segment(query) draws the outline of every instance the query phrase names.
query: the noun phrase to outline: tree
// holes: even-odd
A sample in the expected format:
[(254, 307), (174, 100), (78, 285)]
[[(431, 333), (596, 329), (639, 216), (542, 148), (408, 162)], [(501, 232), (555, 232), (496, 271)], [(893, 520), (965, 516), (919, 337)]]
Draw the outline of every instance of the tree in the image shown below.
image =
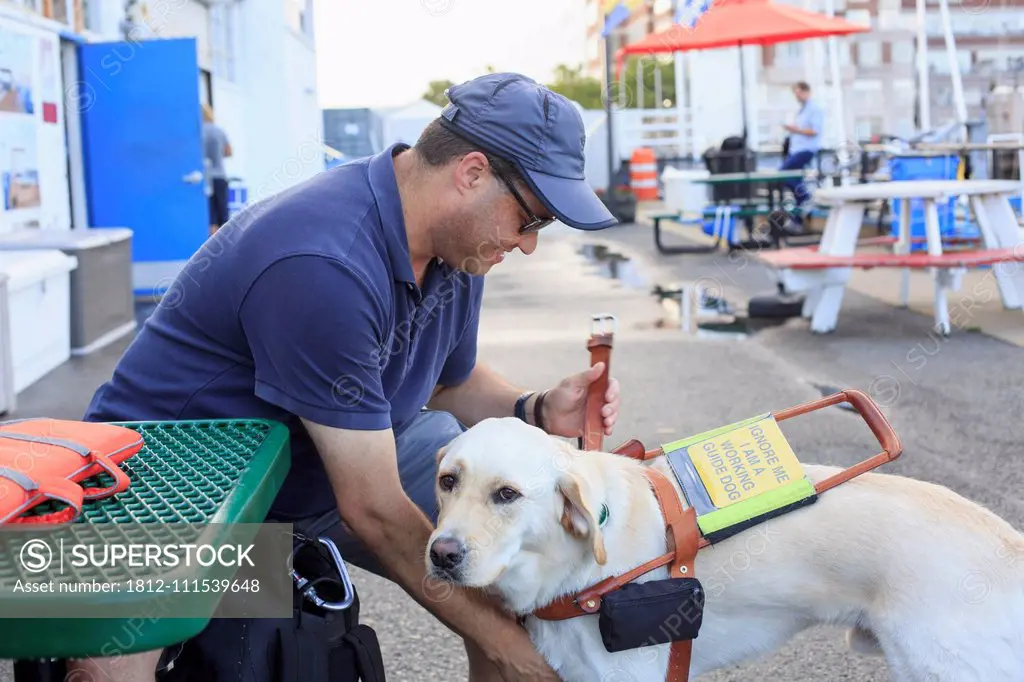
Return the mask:
[(554, 81), (547, 85), (551, 90), (579, 103), (585, 109), (603, 109), (602, 90), (602, 82), (595, 78), (583, 75), (583, 65), (572, 67), (561, 64), (555, 68)]
[[(665, 99), (671, 102), (670, 106), (675, 106), (676, 102), (674, 60), (648, 56), (644, 56), (643, 61), (643, 102), (640, 102), (637, 90), (637, 72), (640, 62), (640, 58), (630, 58), (626, 60), (621, 78), (620, 90), (624, 89), (627, 94), (625, 107), (615, 104), (621, 108), (663, 108)], [(661, 73), (661, 102), (655, 102), (655, 72), (660, 69)]]
[(423, 98), (439, 106), (443, 107), (449, 102), (444, 92), (456, 83), (450, 80), (435, 80), (430, 82), (425, 93), (423, 94)]

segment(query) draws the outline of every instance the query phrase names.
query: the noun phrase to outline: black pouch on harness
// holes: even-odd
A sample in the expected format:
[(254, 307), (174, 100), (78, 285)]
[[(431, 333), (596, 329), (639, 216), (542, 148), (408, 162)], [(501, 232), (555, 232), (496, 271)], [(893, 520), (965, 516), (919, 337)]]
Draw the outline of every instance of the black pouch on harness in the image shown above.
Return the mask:
[(191, 640), (165, 651), (161, 672), (156, 678), (161, 682), (386, 682), (381, 650), (375, 633), (368, 625), (359, 623), (359, 599), (333, 544), (298, 536), (292, 567), (299, 578), (293, 596), (293, 617), (289, 619), (212, 619), (204, 630)]
[(609, 653), (680, 641), (695, 639), (699, 633), (703, 615), (704, 593), (699, 581), (694, 578), (673, 578), (639, 583), (630, 583), (603, 596), (599, 612), (599, 628), (605, 648)]

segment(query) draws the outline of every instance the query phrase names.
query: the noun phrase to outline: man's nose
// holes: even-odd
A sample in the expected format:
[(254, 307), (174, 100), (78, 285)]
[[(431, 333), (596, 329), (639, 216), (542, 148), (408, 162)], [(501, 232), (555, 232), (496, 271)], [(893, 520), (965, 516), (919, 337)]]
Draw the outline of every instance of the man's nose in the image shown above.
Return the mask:
[(433, 565), (442, 569), (453, 569), (462, 561), (465, 555), (465, 549), (460, 541), (447, 537), (443, 537), (435, 540), (430, 547), (430, 558)]
[(529, 256), (536, 249), (539, 237), (538, 233), (530, 233), (532, 234), (523, 235), (520, 240), (518, 246), (522, 253)]

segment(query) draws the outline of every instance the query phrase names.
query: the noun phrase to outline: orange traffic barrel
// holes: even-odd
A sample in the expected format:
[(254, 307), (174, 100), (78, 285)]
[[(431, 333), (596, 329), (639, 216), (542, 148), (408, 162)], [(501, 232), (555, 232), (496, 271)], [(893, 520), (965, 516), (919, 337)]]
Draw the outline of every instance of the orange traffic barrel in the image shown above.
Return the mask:
[(631, 157), (630, 173), (632, 190), (637, 200), (658, 200), (657, 165), (654, 152), (651, 148), (641, 147), (634, 150)]

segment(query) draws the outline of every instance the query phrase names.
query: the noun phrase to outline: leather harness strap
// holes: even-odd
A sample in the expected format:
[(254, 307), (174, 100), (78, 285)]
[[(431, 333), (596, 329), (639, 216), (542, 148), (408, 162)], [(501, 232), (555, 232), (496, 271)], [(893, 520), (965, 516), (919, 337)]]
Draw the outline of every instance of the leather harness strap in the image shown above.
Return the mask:
[[(684, 509), (672, 485), (664, 474), (653, 468), (644, 471), (656, 496), (670, 542), (669, 552), (642, 564), (618, 576), (612, 576), (574, 595), (567, 595), (534, 612), (534, 616), (544, 620), (562, 620), (599, 612), (602, 596), (620, 588), (652, 570), (668, 565), (670, 578), (695, 577), (695, 559), (701, 540), (693, 507)], [(688, 682), (692, 647), (692, 640), (672, 642), (666, 682)]]
[[(672, 541), (673, 556), (669, 569), (670, 578), (695, 577), (695, 560), (699, 544), (699, 534), (695, 510), (689, 506), (685, 511), (675, 490), (664, 474), (650, 467), (645, 472), (652, 485), (666, 524), (666, 530)], [(687, 682), (689, 676), (692, 646), (692, 640), (674, 641), (671, 645), (668, 671), (666, 682)]]

